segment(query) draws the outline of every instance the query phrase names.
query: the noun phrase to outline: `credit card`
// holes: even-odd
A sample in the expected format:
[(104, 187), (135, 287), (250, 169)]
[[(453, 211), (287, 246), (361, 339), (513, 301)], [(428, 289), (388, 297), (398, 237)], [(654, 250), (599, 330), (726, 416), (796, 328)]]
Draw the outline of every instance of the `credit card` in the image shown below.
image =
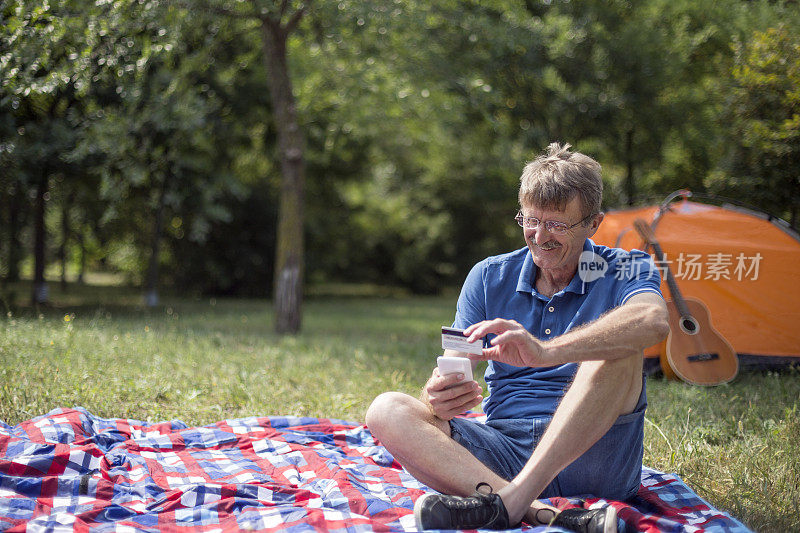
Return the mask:
[(442, 333), (442, 348), (470, 354), (482, 355), (483, 341), (479, 339), (472, 343), (467, 342), (468, 337), (464, 334), (462, 329), (443, 326), (441, 329)]

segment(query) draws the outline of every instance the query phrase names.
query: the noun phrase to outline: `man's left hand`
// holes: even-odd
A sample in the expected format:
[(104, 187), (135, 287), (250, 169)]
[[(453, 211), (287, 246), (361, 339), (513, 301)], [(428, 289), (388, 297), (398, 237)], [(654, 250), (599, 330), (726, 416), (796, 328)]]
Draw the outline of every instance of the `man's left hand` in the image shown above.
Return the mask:
[(515, 321), (502, 319), (495, 319), (477, 323), (467, 328), (464, 332), (469, 337), (468, 341), (473, 342), (490, 333), (497, 336), (491, 340), (492, 347), (483, 349), (483, 355), (470, 355), (470, 359), (477, 360), (493, 360), (519, 367), (536, 367), (553, 366), (545, 360), (545, 350), (542, 342), (527, 331), (522, 325)]

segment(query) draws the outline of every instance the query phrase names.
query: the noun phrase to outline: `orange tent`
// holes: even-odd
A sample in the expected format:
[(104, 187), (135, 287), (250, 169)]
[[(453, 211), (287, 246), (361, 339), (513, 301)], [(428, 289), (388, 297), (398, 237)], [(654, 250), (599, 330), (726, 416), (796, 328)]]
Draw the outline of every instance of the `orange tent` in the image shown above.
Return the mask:
[[(701, 300), (709, 309), (713, 326), (732, 346), (743, 366), (776, 367), (800, 362), (800, 236), (783, 221), (756, 211), (727, 204), (719, 206), (689, 201), (690, 191), (680, 191), (670, 196), (662, 205), (608, 212), (593, 239), (596, 243), (628, 249), (644, 249), (644, 241), (633, 228), (633, 221), (640, 217), (651, 225), (665, 255), (664, 263), (656, 262), (662, 274), (662, 291), (666, 299), (671, 297), (665, 280), (665, 268), (670, 268), (683, 296)], [(646, 369), (650, 372), (659, 369), (659, 351), (664, 349), (663, 343), (646, 350)], [(674, 198), (681, 196), (681, 201), (670, 203)]]

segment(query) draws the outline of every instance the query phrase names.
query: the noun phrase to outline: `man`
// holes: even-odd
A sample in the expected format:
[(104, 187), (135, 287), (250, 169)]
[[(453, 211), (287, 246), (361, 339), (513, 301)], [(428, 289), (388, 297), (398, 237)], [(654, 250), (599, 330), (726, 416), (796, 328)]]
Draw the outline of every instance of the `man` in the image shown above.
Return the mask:
[[(532, 524), (551, 524), (577, 531), (617, 531), (614, 508), (560, 511), (535, 500), (548, 497), (589, 495), (609, 499), (625, 499), (635, 495), (640, 482), (645, 401), (642, 349), (661, 340), (668, 333), (667, 311), (659, 290), (660, 278), (647, 255), (599, 246), (589, 240), (603, 219), (600, 209), (602, 186), (599, 163), (556, 143), (523, 170), (519, 193), (520, 211), (516, 217), (528, 247), (479, 262), (469, 274), (459, 297), (454, 327), (464, 328), (472, 341), (486, 337), (482, 357), (445, 351), (446, 355), (489, 361), (485, 376), (490, 396), (483, 400), (480, 386), (474, 381), (456, 385), (461, 375), (441, 376), (435, 368), (418, 399), (394, 391), (378, 396), (367, 411), (367, 424), (373, 433), (412, 475), (443, 494), (426, 494), (415, 503), (415, 516), (420, 529), (509, 528), (524, 520)], [(455, 416), (481, 403), (488, 418), (484, 424)]]

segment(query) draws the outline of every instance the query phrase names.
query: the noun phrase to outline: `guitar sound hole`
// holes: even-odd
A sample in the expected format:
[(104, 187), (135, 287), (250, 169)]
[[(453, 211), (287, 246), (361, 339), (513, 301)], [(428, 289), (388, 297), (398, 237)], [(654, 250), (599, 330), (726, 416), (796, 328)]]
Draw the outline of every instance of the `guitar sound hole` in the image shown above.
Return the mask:
[(688, 319), (684, 319), (682, 322), (683, 329), (688, 333), (691, 334), (695, 333), (697, 328), (697, 324), (692, 320)]

